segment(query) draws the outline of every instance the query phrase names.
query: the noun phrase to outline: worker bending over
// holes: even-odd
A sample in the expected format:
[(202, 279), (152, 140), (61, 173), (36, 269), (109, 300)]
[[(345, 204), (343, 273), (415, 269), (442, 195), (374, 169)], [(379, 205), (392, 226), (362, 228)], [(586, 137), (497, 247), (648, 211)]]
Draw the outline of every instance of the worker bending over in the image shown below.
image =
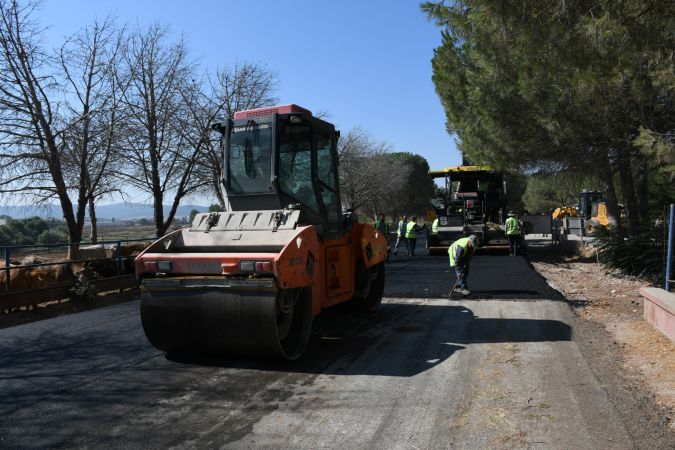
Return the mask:
[(470, 262), (479, 244), (478, 238), (474, 235), (468, 236), (470, 237), (461, 238), (456, 241), (449, 247), (448, 251), (450, 262), (450, 267), (455, 269), (457, 280), (457, 289), (462, 295), (466, 296), (470, 294), (466, 280), (469, 274)]

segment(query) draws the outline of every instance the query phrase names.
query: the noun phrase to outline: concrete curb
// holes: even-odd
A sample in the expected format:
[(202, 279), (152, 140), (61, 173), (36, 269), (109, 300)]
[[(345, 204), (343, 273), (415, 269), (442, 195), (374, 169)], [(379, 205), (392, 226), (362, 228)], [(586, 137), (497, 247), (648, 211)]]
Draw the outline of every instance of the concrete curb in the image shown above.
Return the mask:
[(671, 293), (659, 288), (647, 287), (641, 287), (640, 292), (644, 299), (644, 320), (648, 322), (674, 342), (675, 342), (675, 294)]

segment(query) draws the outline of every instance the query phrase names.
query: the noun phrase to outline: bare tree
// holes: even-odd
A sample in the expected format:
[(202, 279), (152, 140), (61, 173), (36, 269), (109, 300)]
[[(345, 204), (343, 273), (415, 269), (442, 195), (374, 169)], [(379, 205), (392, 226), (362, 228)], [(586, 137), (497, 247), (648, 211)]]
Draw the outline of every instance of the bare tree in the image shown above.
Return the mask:
[(30, 2), (24, 6), (15, 1), (0, 0), (0, 7), (0, 113), (0, 127), (2, 152), (0, 156), (0, 174), (2, 182), (0, 190), (3, 194), (18, 194), (39, 201), (56, 195), (61, 202), (71, 235), (76, 235), (76, 227), (71, 204), (67, 194), (67, 186), (61, 171), (61, 148), (58, 141), (60, 123), (57, 114), (57, 105), (51, 100), (58, 92), (58, 87), (51, 73), (50, 58), (39, 45), (42, 30), (30, 19), (36, 5)]
[(378, 168), (379, 176), (376, 189), (376, 193), (367, 204), (368, 210), (374, 214), (385, 213), (391, 217), (409, 212), (410, 206), (407, 201), (407, 196), (403, 195), (405, 190), (410, 186), (410, 180), (413, 170), (400, 159), (392, 158), (390, 154), (385, 154), (374, 157)]
[[(156, 235), (164, 235), (173, 220), (181, 199), (193, 192), (198, 186), (192, 175), (202, 148), (193, 143), (181, 127), (191, 112), (184, 99), (195, 96), (185, 90), (194, 88), (194, 66), (188, 59), (188, 51), (182, 38), (174, 43), (167, 43), (167, 29), (161, 25), (155, 24), (144, 30), (139, 28), (130, 35), (124, 57), (125, 76), (129, 84), (122, 95), (126, 123), (125, 152), (126, 167), (117, 174), (125, 183), (135, 189), (150, 194), (153, 202)], [(168, 214), (164, 216), (163, 205), (165, 198), (171, 202)]]
[[(72, 41), (89, 44), (68, 55), (68, 67), (80, 69), (76, 80), (75, 72), (66, 72), (67, 84), (59, 76), (59, 61), (41, 47), (42, 31), (31, 18), (37, 3), (29, 2), (22, 4), (15, 0), (0, 0), (0, 104), (0, 193), (18, 196), (28, 196), (34, 203), (47, 202), (56, 199), (60, 204), (67, 227), (70, 242), (69, 257), (75, 259), (82, 234), (88, 192), (98, 182), (86, 171), (91, 159), (90, 146), (90, 125), (103, 101), (99, 96), (99, 83), (105, 76), (110, 61), (100, 61), (112, 26), (108, 21), (102, 27), (94, 26)], [(74, 192), (78, 202), (74, 206), (69, 195)]]
[(343, 206), (355, 210), (374, 201), (381, 195), (383, 188), (389, 177), (382, 169), (381, 157), (388, 149), (387, 144), (374, 141), (367, 132), (360, 128), (354, 128), (338, 141), (338, 153), (340, 181), (340, 189), (342, 197)]
[(91, 241), (97, 242), (95, 204), (98, 198), (120, 191), (115, 187), (110, 168), (120, 161), (119, 148), (120, 95), (125, 87), (119, 85), (116, 70), (119, 60), (120, 41), (123, 33), (117, 31), (111, 18), (95, 22), (67, 40), (59, 52), (59, 62), (70, 101), (64, 107), (64, 114), (67, 127), (64, 136), (64, 168), (66, 178), (77, 194), (77, 206), (76, 217), (79, 224), (84, 222), (85, 209), (88, 205), (91, 224)]
[[(200, 107), (194, 108), (195, 124), (201, 130), (209, 130), (210, 124), (216, 119), (231, 119), (236, 111), (251, 109), (274, 105), (278, 100), (273, 94), (277, 86), (277, 78), (276, 74), (259, 65), (249, 63), (237, 64), (217, 70), (215, 76), (207, 78), (204, 89), (197, 103)], [(218, 143), (218, 137), (210, 134), (205, 141), (199, 140), (203, 145), (204, 152), (196, 171), (196, 175), (202, 183), (206, 194), (215, 194), (221, 207), (225, 208), (225, 201), (222, 190), (222, 157)]]

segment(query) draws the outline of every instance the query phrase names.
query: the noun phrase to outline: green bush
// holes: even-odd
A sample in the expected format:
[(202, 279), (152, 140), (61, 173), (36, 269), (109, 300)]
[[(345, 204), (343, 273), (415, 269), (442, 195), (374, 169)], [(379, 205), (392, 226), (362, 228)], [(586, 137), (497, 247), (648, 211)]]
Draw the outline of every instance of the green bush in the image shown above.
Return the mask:
[(616, 227), (611, 227), (599, 230), (594, 233), (595, 240), (594, 244), (598, 249), (601, 262), (610, 268), (618, 270), (626, 274), (648, 279), (652, 281), (661, 281), (663, 273), (664, 256), (663, 258), (664, 242), (663, 229), (661, 225), (642, 226), (632, 237), (626, 237), (624, 231)]
[(67, 237), (65, 223), (56, 221), (47, 221), (39, 217), (33, 217), (26, 219), (8, 219), (5, 225), (0, 226), (0, 245), (30, 245), (38, 243), (47, 243), (47, 237), (50, 243), (63, 242), (67, 242)]
[(100, 277), (97, 273), (96, 273), (91, 265), (88, 264), (83, 267), (83, 272), (79, 274), (78, 280), (75, 283), (69, 290), (70, 298), (72, 300), (87, 303), (93, 303), (97, 297), (96, 285), (92, 282)]
[(38, 244), (52, 244), (63, 243), (68, 242), (68, 237), (65, 233), (57, 231), (45, 230), (38, 236), (37, 241)]

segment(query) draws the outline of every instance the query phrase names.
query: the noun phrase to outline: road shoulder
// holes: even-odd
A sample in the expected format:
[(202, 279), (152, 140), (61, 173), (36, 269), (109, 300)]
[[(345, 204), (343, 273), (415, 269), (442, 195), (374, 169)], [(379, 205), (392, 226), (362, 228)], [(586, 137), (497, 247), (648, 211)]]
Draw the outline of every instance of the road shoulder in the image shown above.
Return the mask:
[(622, 419), (627, 430), (638, 445), (649, 442), (657, 448), (672, 448), (675, 437), (675, 344), (642, 320), (642, 299), (638, 291), (644, 282), (607, 272), (595, 258), (565, 257), (553, 248), (531, 252), (531, 264), (549, 283), (562, 294), (575, 315), (574, 337), (589, 364), (601, 383)]
[(122, 292), (114, 291), (99, 293), (93, 301), (89, 302), (79, 301), (68, 299), (47, 302), (29, 307), (16, 308), (10, 311), (4, 311), (0, 309), (0, 329), (16, 326), (39, 321), (61, 316), (133, 301), (138, 298), (139, 292), (137, 288), (123, 290)]

